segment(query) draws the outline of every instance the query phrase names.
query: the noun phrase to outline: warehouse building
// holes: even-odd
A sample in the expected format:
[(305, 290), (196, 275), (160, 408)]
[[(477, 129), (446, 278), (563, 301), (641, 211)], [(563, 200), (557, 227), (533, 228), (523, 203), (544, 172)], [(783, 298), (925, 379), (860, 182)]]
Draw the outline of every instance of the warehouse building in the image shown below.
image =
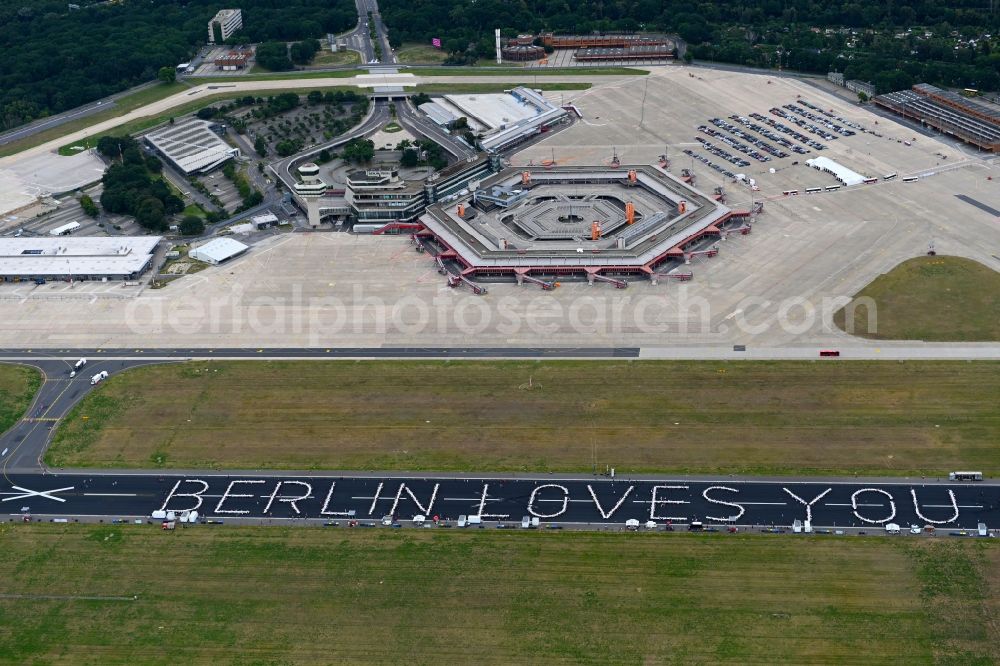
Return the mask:
[(189, 251), (188, 256), (193, 259), (214, 265), (218, 265), (234, 258), (246, 252), (250, 247), (231, 238), (217, 238)]
[(135, 280), (151, 267), (156, 247), (163, 238), (158, 236), (136, 237), (62, 237), (46, 238), (10, 237), (0, 238), (0, 279), (7, 282), (62, 280), (82, 281)]
[(215, 59), (214, 63), (217, 69), (225, 71), (235, 71), (247, 68), (253, 56), (253, 52), (249, 50), (233, 50)]
[(186, 175), (206, 172), (221, 165), (228, 160), (241, 156), (239, 149), (228, 144), (212, 130), (213, 123), (199, 119), (192, 119), (186, 122), (171, 125), (146, 135), (144, 140), (156, 150), (175, 168)]

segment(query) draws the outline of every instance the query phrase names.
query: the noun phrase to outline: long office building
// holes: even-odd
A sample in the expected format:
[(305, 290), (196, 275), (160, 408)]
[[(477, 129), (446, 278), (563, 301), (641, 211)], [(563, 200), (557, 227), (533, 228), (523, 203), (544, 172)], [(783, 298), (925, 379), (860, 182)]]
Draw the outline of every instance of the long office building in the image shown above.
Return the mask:
[(1000, 105), (972, 99), (925, 84), (916, 84), (912, 89), (879, 95), (872, 100), (878, 105), (988, 151), (1000, 153)]

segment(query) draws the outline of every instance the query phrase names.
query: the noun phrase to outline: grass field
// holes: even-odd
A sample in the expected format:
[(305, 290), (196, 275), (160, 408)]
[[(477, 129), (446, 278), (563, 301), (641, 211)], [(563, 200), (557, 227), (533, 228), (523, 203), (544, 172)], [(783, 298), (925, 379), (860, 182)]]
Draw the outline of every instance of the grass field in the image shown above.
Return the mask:
[(358, 52), (345, 49), (333, 52), (326, 48), (322, 48), (315, 56), (311, 66), (318, 67), (328, 67), (358, 64), (360, 63), (360, 55)]
[(448, 56), (447, 52), (427, 44), (406, 43), (396, 50), (396, 55), (397, 61), (401, 64), (419, 63), (419, 64), (442, 63)]
[(1000, 273), (969, 259), (946, 256), (926, 256), (907, 260), (889, 272), (880, 276), (858, 293), (847, 309), (851, 309), (859, 298), (869, 298), (875, 301), (877, 313), (877, 328), (873, 331), (867, 330), (868, 310), (863, 305), (855, 310), (853, 332), (845, 325), (846, 309), (835, 314), (834, 321), (840, 328), (868, 338), (937, 341), (1000, 341)]
[(41, 376), (37, 370), (24, 366), (8, 364), (0, 364), (0, 434), (4, 433), (19, 420), (30, 404), (41, 384)]
[(1000, 596), (1000, 545), (991, 540), (768, 537), (764, 536), (356, 530), (200, 527), (165, 533), (154, 527), (4, 524), (0, 536), (0, 662), (88, 664), (538, 663), (929, 664), (991, 664), (1000, 659), (997, 613)]
[(427, 362), (189, 362), (187, 363), (139, 368), (111, 377), (71, 412), (56, 434), (46, 459), (54, 466), (133, 466), (488, 471), (586, 471), (611, 465), (622, 471), (771, 474), (937, 474), (965, 468), (1000, 474), (1000, 363), (992, 362)]

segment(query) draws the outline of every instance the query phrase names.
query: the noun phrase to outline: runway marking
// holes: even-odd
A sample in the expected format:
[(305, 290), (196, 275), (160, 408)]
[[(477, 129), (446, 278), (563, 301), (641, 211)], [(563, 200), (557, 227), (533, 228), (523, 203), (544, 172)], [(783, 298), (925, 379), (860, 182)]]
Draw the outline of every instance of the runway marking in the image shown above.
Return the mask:
[(0, 499), (0, 503), (14, 500), (25, 499), (31, 497), (42, 497), (60, 502), (66, 502), (66, 498), (55, 497), (51, 493), (73, 490), (73, 486), (45, 491), (34, 491), (16, 485), (12, 485), (12, 490), (21, 491), (21, 494), (11, 493), (0, 493), (3, 494), (13, 495), (13, 496)]
[[(827, 503), (823, 506), (838, 507), (851, 507), (855, 505), (848, 503)], [(882, 507), (886, 505), (882, 504), (864, 504), (860, 503), (855, 506), (860, 507)]]
[(83, 493), (84, 496), (109, 497), (136, 497), (139, 495), (135, 493)]

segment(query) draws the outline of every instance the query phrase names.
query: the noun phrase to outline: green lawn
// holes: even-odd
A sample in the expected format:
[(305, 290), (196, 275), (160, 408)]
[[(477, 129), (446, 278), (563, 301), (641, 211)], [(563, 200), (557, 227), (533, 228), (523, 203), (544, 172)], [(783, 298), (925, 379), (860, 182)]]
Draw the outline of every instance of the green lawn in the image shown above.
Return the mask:
[(182, 213), (183, 216), (196, 216), (201, 218), (205, 218), (205, 213), (199, 205), (195, 204), (191, 204), (186, 206)]
[(163, 532), (154, 526), (2, 524), (0, 536), (0, 660), (12, 663), (118, 664), (525, 663), (830, 664), (992, 664), (1000, 660), (997, 619), (1000, 546), (994, 540), (716, 535), (405, 530), (371, 530), (206, 526)]
[(956, 469), (976, 469), (995, 477), (1000, 471), (1000, 362), (782, 362), (526, 361), (458, 362), (423, 361), (197, 362), (136, 368), (111, 377), (74, 409), (57, 431), (46, 459), (53, 466), (84, 466), (361, 469), (469, 471), (589, 471), (610, 465), (622, 472), (933, 475)]
[[(66, 123), (0, 147), (0, 156), (10, 155), (58, 138), (74, 133), (100, 122), (124, 115), (140, 107), (165, 98), (187, 89), (186, 85), (180, 82), (166, 85), (155, 85), (123, 97), (116, 101), (115, 105), (107, 110)], [(75, 142), (60, 149), (59, 154), (70, 155), (80, 152), (68, 150), (71, 145), (82, 145), (88, 148), (93, 146), (94, 142)]]
[(445, 51), (436, 48), (428, 44), (406, 43), (396, 50), (396, 56), (399, 63), (404, 64), (417, 63), (422, 64), (441, 63), (446, 59), (448, 55)]
[[(835, 314), (834, 321), (842, 329), (867, 338), (936, 341), (1000, 341), (1000, 273), (969, 259), (947, 256), (924, 256), (905, 261), (887, 273), (880, 276), (858, 293), (847, 307)], [(869, 312), (865, 302), (875, 302), (877, 316), (874, 329), (868, 329)], [(848, 310), (854, 312), (854, 330), (845, 324)]]
[(25, 366), (9, 364), (0, 364), (0, 435), (12, 427), (21, 417), (31, 403), (41, 384), (41, 375), (36, 369)]
[(325, 47), (316, 54), (311, 66), (316, 67), (330, 67), (360, 64), (360, 55), (358, 52), (345, 49), (334, 52)]

